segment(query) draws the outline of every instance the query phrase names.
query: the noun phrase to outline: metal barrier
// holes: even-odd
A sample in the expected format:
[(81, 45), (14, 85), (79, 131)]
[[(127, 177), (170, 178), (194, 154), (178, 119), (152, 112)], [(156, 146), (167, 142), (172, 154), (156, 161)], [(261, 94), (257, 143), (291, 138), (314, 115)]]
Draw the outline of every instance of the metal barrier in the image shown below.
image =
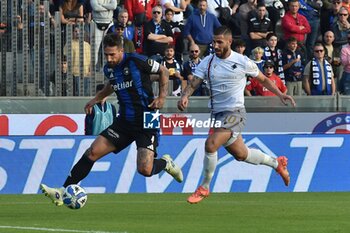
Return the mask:
[[(44, 1), (40, 6), (40, 0), (35, 0), (31, 3), (28, 1), (15, 0), (11, 1), (1, 1), (0, 22), (7, 22), (7, 28), (5, 33), (0, 35), (0, 96), (60, 96), (64, 95), (73, 96), (89, 96), (95, 94), (95, 86), (99, 83), (103, 83), (103, 73), (97, 72), (95, 63), (91, 62), (89, 78), (90, 82), (86, 82), (86, 77), (84, 77), (83, 66), (79, 66), (79, 74), (72, 74), (73, 69), (72, 64), (73, 59), (79, 59), (79, 64), (84, 64), (84, 39), (87, 32), (83, 29), (91, 27), (82, 23), (75, 25), (81, 30), (78, 38), (79, 50), (75, 58), (72, 52), (73, 26), (69, 25), (62, 27), (60, 13), (56, 12), (54, 16), (53, 15), (55, 24), (51, 23), (49, 12), (49, 1)], [(68, 70), (67, 74), (62, 75), (62, 69), (61, 65), (63, 56), (63, 46), (67, 46), (67, 54)], [(91, 61), (95, 60), (94, 51), (100, 47), (91, 39)], [(90, 28), (91, 33), (94, 33), (94, 28)], [(88, 35), (89, 39), (94, 37)], [(18, 9), (23, 9), (19, 13)], [(84, 82), (89, 84), (84, 86)], [(63, 90), (65, 86), (68, 90)], [(76, 82), (72, 82), (75, 78)]]
[[(19, 97), (0, 97), (0, 114), (67, 114), (84, 113), (84, 107), (91, 97)], [(275, 97), (252, 97), (246, 98), (245, 103), (248, 112), (350, 112), (350, 96), (336, 95), (338, 96), (305, 96), (297, 97), (296, 100), (297, 106), (294, 108), (289, 106), (285, 106)], [(184, 112), (191, 113), (209, 112), (208, 104), (209, 98), (207, 97), (198, 97), (194, 96), (190, 98), (190, 103), (189, 108)], [(179, 112), (177, 109), (177, 103), (179, 97), (168, 96), (162, 111), (164, 113), (172, 113)], [(110, 96), (108, 100), (118, 108), (118, 104), (115, 96)]]

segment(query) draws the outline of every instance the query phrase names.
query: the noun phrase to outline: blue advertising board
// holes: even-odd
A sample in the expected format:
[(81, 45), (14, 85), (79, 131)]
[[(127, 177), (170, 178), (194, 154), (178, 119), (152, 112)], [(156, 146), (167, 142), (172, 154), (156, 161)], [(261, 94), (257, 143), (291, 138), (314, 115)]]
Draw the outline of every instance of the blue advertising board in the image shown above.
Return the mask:
[[(350, 178), (349, 174), (350, 166), (350, 135), (345, 134), (313, 135), (309, 134), (289, 135), (284, 134), (264, 135), (243, 135), (245, 142), (249, 147), (256, 147), (273, 156), (286, 155), (289, 160), (289, 169), (291, 176), (291, 183), (289, 187), (285, 187), (279, 175), (272, 169), (266, 166), (259, 166), (237, 161), (222, 148), (219, 152), (217, 168), (211, 186), (212, 192), (302, 192), (325, 191), (350, 191)], [(135, 193), (190, 192), (194, 191), (201, 181), (202, 165), (206, 136), (162, 136), (158, 150), (158, 156), (169, 153), (184, 172), (184, 179), (183, 183), (177, 183), (171, 176), (164, 172), (154, 176), (146, 178), (136, 172), (136, 147), (134, 143), (118, 154), (110, 154), (95, 163), (91, 172), (80, 184), (90, 193)], [(50, 186), (61, 186), (65, 180), (71, 168), (79, 159), (95, 138), (93, 136), (10, 136), (0, 137), (0, 194), (39, 193), (39, 183), (44, 183)]]

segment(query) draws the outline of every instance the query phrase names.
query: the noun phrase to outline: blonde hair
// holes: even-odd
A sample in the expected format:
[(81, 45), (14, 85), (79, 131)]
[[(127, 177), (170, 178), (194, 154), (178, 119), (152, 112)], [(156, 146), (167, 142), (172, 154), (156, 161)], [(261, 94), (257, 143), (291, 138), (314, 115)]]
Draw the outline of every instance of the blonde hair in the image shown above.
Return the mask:
[(252, 55), (253, 55), (257, 53), (263, 53), (264, 51), (264, 49), (260, 47), (257, 47), (252, 50)]

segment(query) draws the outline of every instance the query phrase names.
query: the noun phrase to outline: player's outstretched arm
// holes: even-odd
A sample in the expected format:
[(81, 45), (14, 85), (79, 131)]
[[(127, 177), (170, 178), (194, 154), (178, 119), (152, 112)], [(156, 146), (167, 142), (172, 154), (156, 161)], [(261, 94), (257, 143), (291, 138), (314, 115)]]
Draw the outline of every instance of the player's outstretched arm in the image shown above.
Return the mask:
[(106, 97), (113, 93), (114, 91), (112, 87), (109, 82), (106, 82), (104, 88), (96, 93), (95, 97), (88, 102), (85, 106), (84, 109), (86, 114), (91, 114), (92, 112), (92, 108), (95, 104), (100, 102)]
[(193, 76), (193, 78), (191, 82), (186, 87), (183, 92), (181, 96), (181, 98), (178, 102), (178, 108), (180, 111), (184, 111), (187, 108), (188, 104), (188, 100), (189, 98), (192, 94), (198, 87), (203, 81), (204, 80), (196, 76)]
[(261, 72), (258, 73), (260, 74), (256, 77), (263, 86), (278, 96), (283, 104), (287, 105), (288, 100), (289, 101), (293, 107), (297, 106), (293, 98), (290, 96), (282, 93), (274, 83)]
[(162, 108), (165, 102), (166, 97), (168, 92), (169, 72), (167, 68), (165, 66), (161, 65), (160, 64), (159, 73), (159, 96), (153, 100), (151, 104), (148, 105), (148, 107), (154, 109), (158, 109)]

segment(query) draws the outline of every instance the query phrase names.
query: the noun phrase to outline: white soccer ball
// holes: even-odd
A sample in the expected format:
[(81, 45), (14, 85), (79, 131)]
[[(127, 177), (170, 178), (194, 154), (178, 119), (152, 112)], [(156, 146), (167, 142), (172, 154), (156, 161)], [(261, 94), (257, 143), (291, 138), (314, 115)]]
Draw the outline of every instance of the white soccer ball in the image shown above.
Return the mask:
[(63, 202), (66, 207), (73, 209), (79, 209), (83, 207), (86, 204), (87, 200), (87, 195), (84, 189), (78, 185), (74, 184), (73, 184), (66, 187), (63, 194)]

